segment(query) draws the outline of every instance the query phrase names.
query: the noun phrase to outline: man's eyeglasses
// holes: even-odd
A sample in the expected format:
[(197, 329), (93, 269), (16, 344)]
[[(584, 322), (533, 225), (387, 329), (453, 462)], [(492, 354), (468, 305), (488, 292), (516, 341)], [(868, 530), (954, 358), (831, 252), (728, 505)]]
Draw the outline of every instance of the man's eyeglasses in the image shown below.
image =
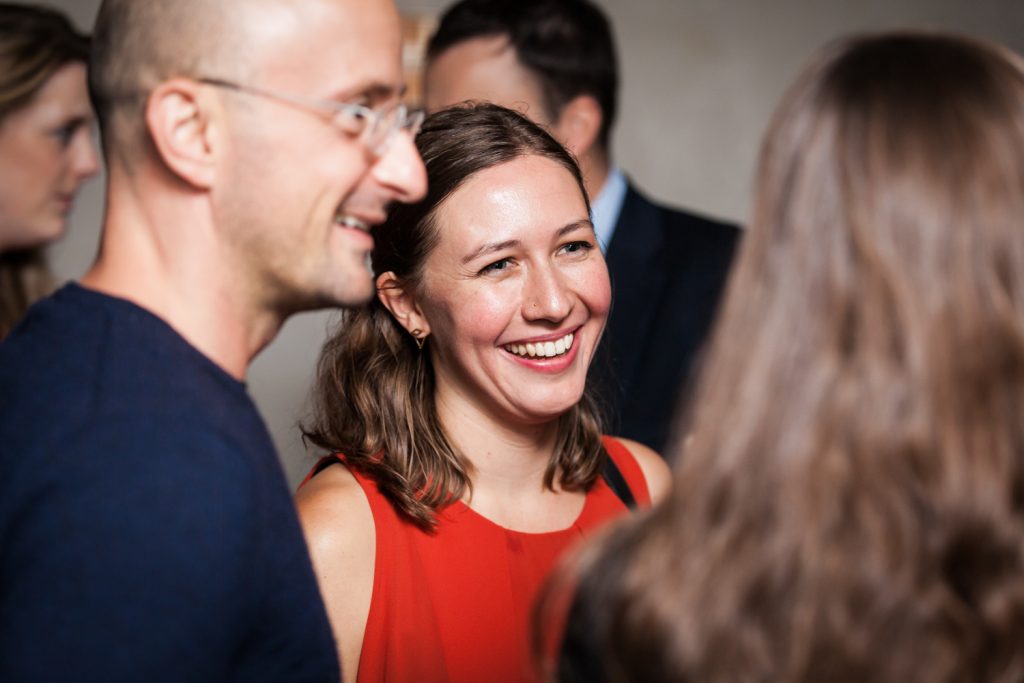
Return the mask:
[(318, 110), (329, 114), (330, 123), (346, 134), (359, 138), (369, 151), (377, 157), (383, 156), (399, 131), (404, 131), (415, 137), (424, 119), (424, 112), (420, 110), (410, 110), (402, 103), (380, 110), (375, 110), (360, 104), (336, 102), (281, 93), (214, 78), (198, 78), (199, 82), (308, 109)]

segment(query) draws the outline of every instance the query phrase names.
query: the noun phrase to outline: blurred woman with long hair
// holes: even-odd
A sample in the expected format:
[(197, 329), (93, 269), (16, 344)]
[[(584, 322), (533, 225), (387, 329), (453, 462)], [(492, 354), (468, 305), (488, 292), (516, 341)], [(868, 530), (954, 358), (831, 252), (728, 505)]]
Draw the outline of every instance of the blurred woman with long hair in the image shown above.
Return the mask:
[(929, 34), (893, 34), (846, 39), (821, 52), (782, 101), (762, 148), (752, 223), (740, 253), (693, 406), (673, 491), (664, 506), (615, 532), (581, 558), (558, 677), (562, 681), (1018, 681), (1024, 679), (1024, 74), (1020, 59), (1000, 47), (964, 38)]
[(63, 235), (74, 198), (82, 182), (99, 172), (98, 160), (91, 136), (92, 116), (87, 94), (86, 69), (89, 53), (89, 37), (77, 32), (67, 18), (54, 10), (34, 6), (0, 3), (0, 340), (4, 337), (23, 315), (31, 303), (48, 293), (52, 286), (42, 247)]

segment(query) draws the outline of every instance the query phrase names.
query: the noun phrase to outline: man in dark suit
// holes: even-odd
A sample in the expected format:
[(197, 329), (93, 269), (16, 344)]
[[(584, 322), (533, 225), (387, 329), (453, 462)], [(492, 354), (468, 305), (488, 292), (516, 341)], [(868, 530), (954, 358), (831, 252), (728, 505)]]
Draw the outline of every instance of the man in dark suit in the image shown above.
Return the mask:
[(547, 127), (579, 159), (593, 207), (594, 227), (607, 259), (613, 287), (613, 311), (591, 373), (611, 417), (611, 431), (661, 450), (666, 446), (678, 397), (686, 386), (710, 328), (739, 234), (737, 227), (658, 205), (643, 196), (611, 161), (609, 142), (617, 105), (617, 61), (610, 26), (602, 11), (587, 0), (461, 0), (447, 10), (428, 46), (423, 102), (429, 111), (467, 100), (490, 100), (519, 110)]

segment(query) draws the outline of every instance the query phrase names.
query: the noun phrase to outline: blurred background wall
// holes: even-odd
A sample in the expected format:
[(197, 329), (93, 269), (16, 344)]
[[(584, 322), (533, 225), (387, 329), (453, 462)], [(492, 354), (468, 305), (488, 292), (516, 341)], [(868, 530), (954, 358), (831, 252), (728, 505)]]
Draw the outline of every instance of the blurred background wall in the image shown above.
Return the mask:
[[(616, 160), (648, 193), (663, 201), (740, 222), (744, 221), (759, 139), (779, 96), (817, 46), (848, 32), (904, 27), (951, 30), (993, 39), (1024, 54), (1024, 0), (595, 0), (611, 17), (618, 44), (622, 75), (620, 118), (612, 141)], [(305, 414), (308, 390), (318, 352), (331, 319), (330, 312), (303, 314), (290, 320), (274, 343), (254, 362), (248, 383), (269, 427), (293, 484), (306, 472), (312, 457), (303, 449), (296, 424)], [(102, 179), (86, 186), (75, 207), (68, 236), (51, 249), (51, 264), (60, 279), (80, 277), (95, 254), (103, 208)], [(65, 11), (83, 28), (91, 27), (100, 0), (52, 0), (48, 3)], [(396, 0), (404, 14), (435, 17), (449, 2), (445, 0)]]

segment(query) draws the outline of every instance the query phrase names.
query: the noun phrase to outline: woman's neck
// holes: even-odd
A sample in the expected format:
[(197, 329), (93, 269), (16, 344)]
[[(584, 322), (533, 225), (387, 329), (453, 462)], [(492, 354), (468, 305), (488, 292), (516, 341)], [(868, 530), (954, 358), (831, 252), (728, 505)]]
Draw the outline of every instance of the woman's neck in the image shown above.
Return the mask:
[(473, 467), (470, 476), (475, 492), (493, 492), (499, 495), (528, 495), (542, 492), (544, 474), (553, 456), (557, 435), (557, 419), (538, 424), (520, 423), (497, 415), (481, 407), (478, 403), (454, 391), (439, 390), (435, 398), (439, 418), (453, 446), (467, 458)]
[(478, 403), (440, 390), (435, 398), (439, 417), (453, 446), (467, 458), (472, 466), (469, 476), (472, 483), (470, 495), (463, 501), (478, 514), (507, 529), (529, 533), (545, 533), (567, 529), (577, 520), (585, 504), (585, 493), (560, 491), (556, 482), (553, 490), (544, 487), (544, 475), (553, 456), (557, 438), (557, 418), (541, 424), (521, 423), (481, 409)]

